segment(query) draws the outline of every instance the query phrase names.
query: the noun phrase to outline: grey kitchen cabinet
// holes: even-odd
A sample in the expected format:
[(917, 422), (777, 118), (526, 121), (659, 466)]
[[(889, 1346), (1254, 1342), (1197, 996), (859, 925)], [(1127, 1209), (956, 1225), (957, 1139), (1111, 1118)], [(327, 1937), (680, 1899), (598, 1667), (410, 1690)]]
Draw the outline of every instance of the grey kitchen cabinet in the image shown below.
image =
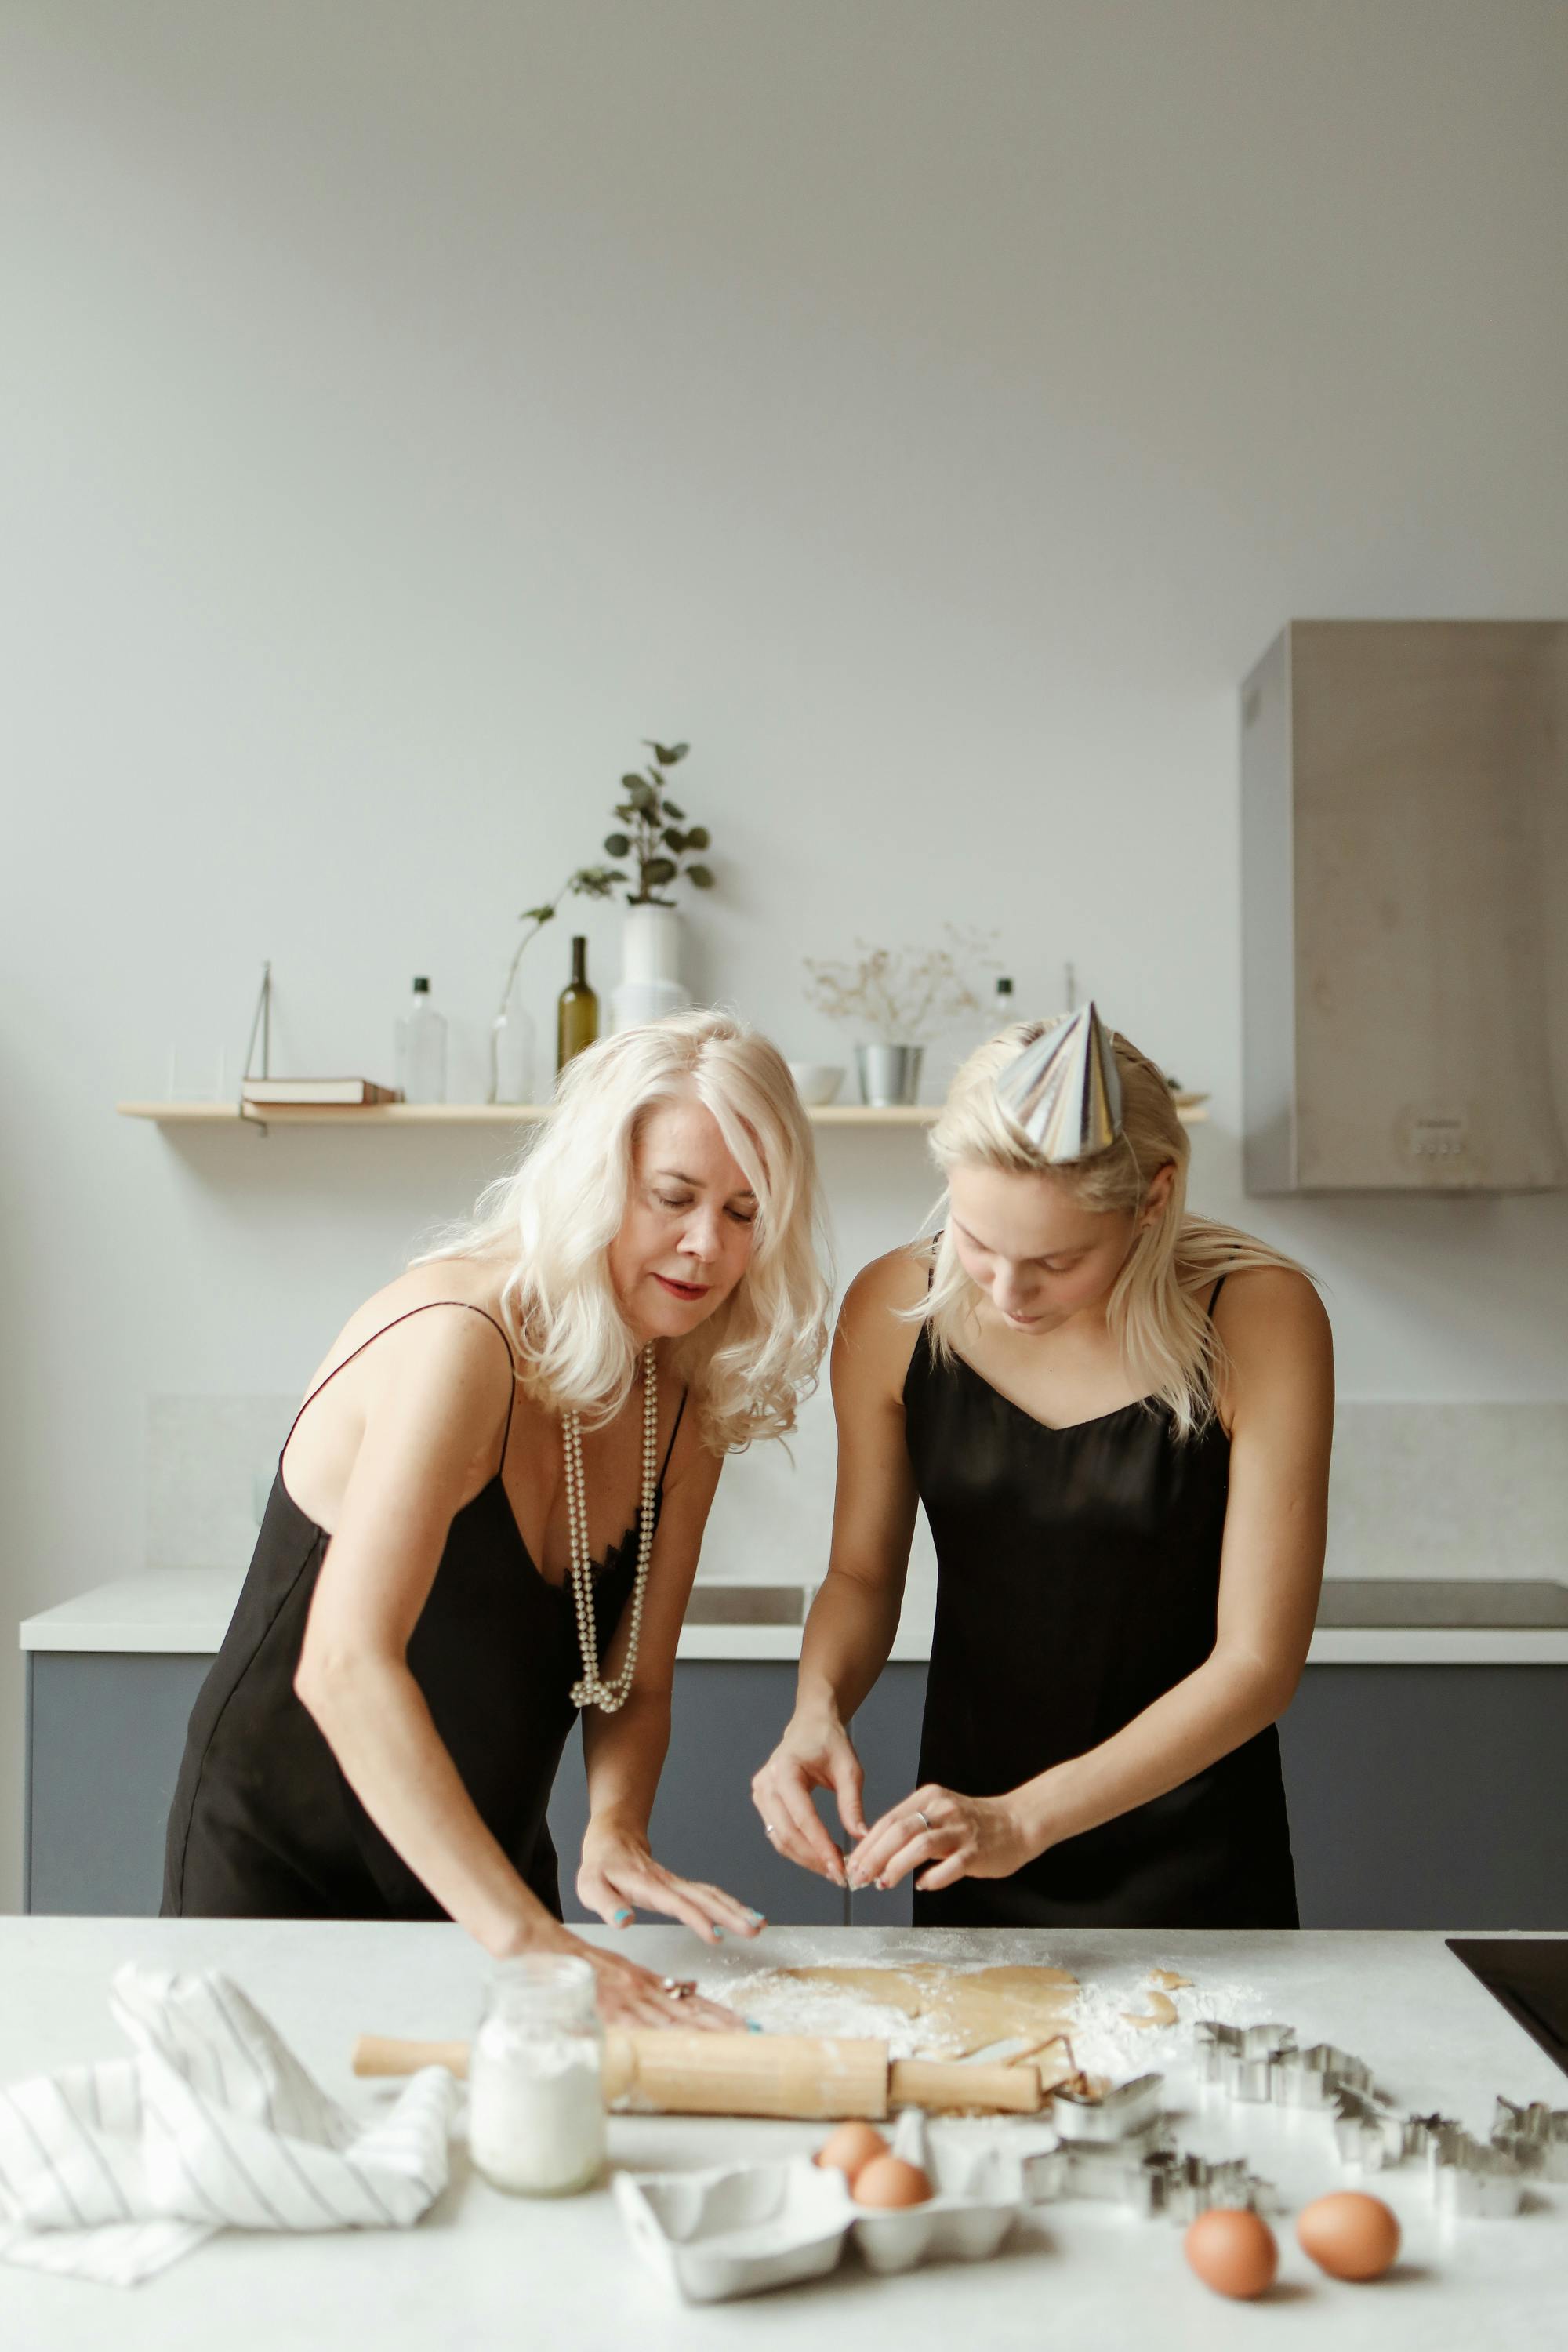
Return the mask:
[[(775, 1853), (751, 1800), (750, 1779), (772, 1750), (793, 1708), (796, 1674), (794, 1661), (700, 1661), (678, 1663), (670, 1744), (650, 1825), (650, 1843), (658, 1861), (679, 1874), (714, 1884), (778, 1924), (845, 1925), (844, 1892)], [(563, 1911), (569, 1921), (591, 1917), (577, 1901), (573, 1882), (588, 1808), (580, 1738), (574, 1732), (556, 1782), (549, 1814), (551, 1832), (562, 1861)]]
[[(928, 1666), (922, 1662), (891, 1662), (855, 1717), (852, 1734), (864, 1772), (863, 1799), (868, 1825), (915, 1789)], [(849, 1897), (851, 1925), (871, 1927), (909, 1926), (912, 1916), (912, 1882), (909, 1879), (885, 1894), (869, 1887)]]
[[(1309, 1927), (1568, 1929), (1568, 1665), (1311, 1665), (1280, 1728), (1302, 1920)], [(164, 1826), (191, 1706), (211, 1659), (195, 1654), (34, 1651), (27, 1656), (26, 1906), (30, 1911), (149, 1916), (158, 1908)], [(910, 1919), (910, 1888), (851, 1896), (781, 1859), (768, 1844), (750, 1800), (750, 1777), (772, 1748), (794, 1702), (795, 1667), (789, 1661), (700, 1661), (679, 1664), (671, 1747), (653, 1820), (654, 1850), (671, 1869), (722, 1885), (779, 1924), (901, 1925)], [(925, 1665), (901, 1662), (889, 1666), (855, 1721), (871, 1818), (915, 1787)], [(579, 1743), (574, 1737), (550, 1807), (568, 1917), (583, 1917), (572, 1885), (586, 1805)]]
[(1398, 1664), (1310, 1665), (1279, 1729), (1303, 1927), (1568, 1930), (1568, 1664)]
[(192, 1706), (213, 1659), (188, 1653), (47, 1651), (27, 1654), (24, 1906), (36, 1913), (137, 1916), (155, 1916), (161, 1896), (164, 1832)]
[[(1568, 1665), (1403, 1664), (1310, 1665), (1279, 1727), (1301, 1922), (1303, 1927), (1568, 1929)], [(857, 1718), (855, 1736), (865, 1769), (870, 1818), (915, 1787), (926, 1667), (889, 1665)], [(854, 1924), (899, 1925), (911, 1918), (909, 1884), (889, 1894), (851, 1896)]]
[[(164, 1830), (192, 1705), (213, 1661), (196, 1654), (39, 1651), (28, 1653), (25, 1904), (29, 1912), (145, 1916), (157, 1913), (161, 1891)], [(779, 1922), (844, 1925), (844, 1893), (783, 1860), (770, 1846), (750, 1800), (750, 1778), (775, 1742), (793, 1705), (796, 1669), (791, 1661), (701, 1661), (678, 1664), (673, 1736), (654, 1817), (655, 1852), (679, 1874), (714, 1882)], [(562, 1862), (562, 1891), (567, 1917), (584, 1918), (573, 1887), (587, 1805), (580, 1739), (574, 1734), (552, 1800), (549, 1822)]]

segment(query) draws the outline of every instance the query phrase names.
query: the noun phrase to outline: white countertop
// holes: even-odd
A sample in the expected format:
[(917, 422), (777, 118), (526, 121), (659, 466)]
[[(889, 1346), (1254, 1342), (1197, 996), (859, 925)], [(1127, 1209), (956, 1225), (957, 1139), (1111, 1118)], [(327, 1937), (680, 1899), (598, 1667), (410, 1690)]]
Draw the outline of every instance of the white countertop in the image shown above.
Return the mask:
[[(215, 1654), (220, 1644), (244, 1579), (235, 1569), (174, 1569), (113, 1580), (24, 1621), (18, 1632), (21, 1650)], [(1519, 1629), (1489, 1628), (1379, 1627), (1361, 1629), (1320, 1629), (1314, 1635), (1308, 1662), (1315, 1666), (1367, 1664), (1568, 1664), (1568, 1627)], [(678, 1654), (682, 1660), (795, 1660), (799, 1657), (799, 1626), (709, 1624), (685, 1627)], [(924, 1661), (930, 1654), (932, 1601), (929, 1594), (911, 1594), (891, 1654), (894, 1661)]]
[[(1541, 2185), (1517, 2221), (1441, 2222), (1417, 2166), (1380, 2174), (1370, 2184), (1398, 2211), (1405, 2238), (1400, 2263), (1383, 2284), (1359, 2287), (1326, 2280), (1297, 2249), (1289, 2220), (1270, 2215), (1281, 2249), (1280, 2283), (1261, 2305), (1225, 2304), (1187, 2271), (1176, 2225), (1084, 2203), (1053, 2203), (1027, 2213), (1008, 2248), (984, 2268), (947, 2263), (878, 2280), (850, 2257), (824, 2283), (710, 2309), (684, 2306), (633, 2254), (607, 2192), (539, 2204), (500, 2196), (471, 2173), (459, 2144), (448, 2190), (415, 2231), (288, 2239), (227, 2234), (136, 2290), (116, 2290), (0, 2267), (0, 2339), (22, 2352), (262, 2352), (364, 2346), (380, 2352), (469, 2352), (532, 2345), (577, 2352), (729, 2352), (738, 2344), (850, 2352), (910, 2352), (957, 2343), (1116, 2352), (1220, 2352), (1268, 2343), (1362, 2352), (1452, 2352), (1483, 2343), (1560, 2350), (1568, 2335), (1568, 2185)], [(923, 1936), (884, 1930), (773, 1930), (727, 1966), (925, 1958), (1051, 1962), (1131, 1994), (1152, 1961), (1179, 1966), (1198, 1990), (1235, 1990), (1237, 2019), (1277, 2017), (1361, 2055), (1398, 2100), (1489, 2130), (1495, 2095), (1568, 2105), (1568, 2082), (1433, 1934), (1147, 1934)], [(120, 1961), (226, 1969), (271, 2018), (332, 2095), (362, 2105), (382, 2095), (348, 2075), (348, 2051), (358, 2031), (458, 2036), (471, 2029), (486, 1963), (456, 1927), (299, 1923), (0, 1919), (0, 2082), (121, 2053), (105, 1991)], [(1178, 2124), (1183, 2144), (1244, 2154), (1289, 2207), (1345, 2183), (1321, 2117), (1210, 2103)], [(646, 2169), (772, 2156), (814, 2143), (822, 2127), (712, 2119), (614, 2117), (612, 2161)], [(681, 1930), (638, 1927), (617, 1941), (654, 1967), (692, 1970), (700, 1949)], [(1187, 2034), (1180, 2028), (1147, 2044), (1181, 2102)]]

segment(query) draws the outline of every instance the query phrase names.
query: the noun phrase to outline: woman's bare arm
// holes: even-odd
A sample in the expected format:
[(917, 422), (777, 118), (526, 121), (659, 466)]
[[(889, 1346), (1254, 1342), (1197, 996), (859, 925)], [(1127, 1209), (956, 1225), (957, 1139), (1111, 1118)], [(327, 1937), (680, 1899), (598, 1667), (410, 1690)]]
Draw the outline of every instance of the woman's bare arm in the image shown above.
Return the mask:
[[(1226, 1402), (1231, 1415), (1231, 1453), (1215, 1646), (1207, 1659), (1109, 1739), (997, 1799), (980, 1800), (927, 1786), (890, 1810), (848, 1862), (853, 1880), (889, 1885), (918, 1868), (921, 1888), (946, 1886), (963, 1875), (1005, 1876), (1048, 1847), (1099, 1825), (1178, 1786), (1277, 1720), (1294, 1694), (1311, 1639), (1323, 1562), (1333, 1403), (1331, 1337), (1326, 1314), (1310, 1283), (1288, 1270), (1258, 1269), (1231, 1277), (1215, 1319), (1230, 1361)], [(929, 1812), (937, 1827), (927, 1836), (912, 1820), (917, 1810)]]
[(888, 1662), (900, 1619), (918, 1497), (905, 1438), (902, 1389), (917, 1332), (896, 1310), (916, 1303), (925, 1287), (923, 1267), (905, 1250), (873, 1263), (851, 1285), (841, 1311), (830, 1361), (838, 1447), (831, 1560), (805, 1626), (795, 1713), (778, 1746), (752, 1780), (753, 1800), (779, 1853), (837, 1883), (845, 1883), (843, 1856), (816, 1811), (811, 1789), (832, 1787), (844, 1829), (854, 1839), (865, 1835), (862, 1770), (846, 1727)]
[(616, 1956), (596, 1953), (570, 1935), (538, 1901), (483, 1821), (438, 1733), (406, 1657), (407, 1645), (433, 1584), (454, 1514), (473, 1489), (476, 1454), (493, 1460), (499, 1452), (512, 1376), (500, 1337), (467, 1312), (428, 1313), (384, 1334), (366, 1363), (363, 1430), (317, 1581), (294, 1684), (370, 1818), (438, 1903), (495, 1958), (539, 1948), (575, 1951), (596, 1966), (605, 2013), (627, 2022), (668, 2022), (673, 2012), (651, 1974)]

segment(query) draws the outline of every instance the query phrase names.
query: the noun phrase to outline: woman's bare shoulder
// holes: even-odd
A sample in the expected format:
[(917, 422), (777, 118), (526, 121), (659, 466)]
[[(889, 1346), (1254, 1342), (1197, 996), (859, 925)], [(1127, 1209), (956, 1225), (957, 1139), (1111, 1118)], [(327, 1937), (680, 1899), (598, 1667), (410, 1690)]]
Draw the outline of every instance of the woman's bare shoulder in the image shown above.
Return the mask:
[(854, 1277), (846, 1294), (843, 1312), (863, 1319), (916, 1307), (929, 1288), (930, 1258), (927, 1244), (904, 1244), (869, 1263)]
[[(322, 1362), (312, 1386), (369, 1342), (385, 1340), (374, 1352), (402, 1360), (436, 1356), (448, 1361), (478, 1355), (499, 1358), (506, 1326), (500, 1304), (506, 1269), (479, 1259), (457, 1257), (412, 1265), (366, 1300), (349, 1318)], [(447, 1304), (459, 1310), (449, 1315), (433, 1311)], [(488, 1328), (487, 1317), (500, 1331)]]
[(1306, 1332), (1328, 1329), (1328, 1316), (1316, 1286), (1308, 1275), (1294, 1267), (1282, 1265), (1241, 1268), (1225, 1276), (1214, 1310), (1216, 1326), (1227, 1338), (1286, 1327)]
[(916, 1244), (889, 1252), (864, 1267), (848, 1286), (839, 1316), (835, 1352), (837, 1366), (863, 1368), (869, 1376), (900, 1390), (921, 1327), (910, 1312), (918, 1308), (928, 1289), (928, 1257), (922, 1246)]
[(1231, 1410), (1241, 1398), (1254, 1394), (1321, 1393), (1332, 1396), (1333, 1345), (1329, 1317), (1315, 1285), (1305, 1274), (1288, 1265), (1242, 1268), (1227, 1277), (1214, 1309), (1214, 1322), (1227, 1360), (1224, 1386)]

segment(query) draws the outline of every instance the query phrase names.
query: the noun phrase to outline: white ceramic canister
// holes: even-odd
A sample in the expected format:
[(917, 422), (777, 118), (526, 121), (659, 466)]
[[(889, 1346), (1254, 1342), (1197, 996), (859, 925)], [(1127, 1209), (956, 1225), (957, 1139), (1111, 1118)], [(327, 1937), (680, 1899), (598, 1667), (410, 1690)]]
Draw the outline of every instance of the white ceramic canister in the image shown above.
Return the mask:
[(677, 908), (647, 902), (627, 905), (622, 936), (623, 976), (611, 994), (611, 1024), (613, 1031), (664, 1018), (690, 1005), (690, 992), (678, 978), (681, 940), (681, 917)]
[(495, 2187), (527, 2195), (563, 2195), (584, 2189), (599, 2179), (606, 2158), (606, 2126), (602, 2083), (603, 2033), (596, 2009), (595, 1971), (587, 1961), (564, 1956), (530, 1955), (497, 1965), (469, 2058), (469, 2140), (474, 2164)]

